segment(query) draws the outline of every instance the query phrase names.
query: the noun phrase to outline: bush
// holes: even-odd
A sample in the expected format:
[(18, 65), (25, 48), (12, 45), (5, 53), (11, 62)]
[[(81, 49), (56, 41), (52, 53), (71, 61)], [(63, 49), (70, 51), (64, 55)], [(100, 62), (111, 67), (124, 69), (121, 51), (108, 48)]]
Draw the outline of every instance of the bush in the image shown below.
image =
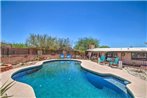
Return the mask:
[(8, 98), (13, 96), (12, 94), (11, 96), (7, 95), (6, 91), (7, 92), (14, 84), (14, 81), (13, 81), (9, 83), (6, 83), (9, 81), (6, 81), (0, 88), (0, 98)]

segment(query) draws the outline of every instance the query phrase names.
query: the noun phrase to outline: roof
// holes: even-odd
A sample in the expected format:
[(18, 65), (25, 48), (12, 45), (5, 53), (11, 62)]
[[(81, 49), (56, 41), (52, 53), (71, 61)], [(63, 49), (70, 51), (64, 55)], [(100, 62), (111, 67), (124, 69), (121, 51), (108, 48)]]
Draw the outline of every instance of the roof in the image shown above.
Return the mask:
[(99, 52), (118, 52), (116, 51), (121, 52), (147, 52), (147, 48), (95, 48), (93, 49), (89, 49), (86, 51)]

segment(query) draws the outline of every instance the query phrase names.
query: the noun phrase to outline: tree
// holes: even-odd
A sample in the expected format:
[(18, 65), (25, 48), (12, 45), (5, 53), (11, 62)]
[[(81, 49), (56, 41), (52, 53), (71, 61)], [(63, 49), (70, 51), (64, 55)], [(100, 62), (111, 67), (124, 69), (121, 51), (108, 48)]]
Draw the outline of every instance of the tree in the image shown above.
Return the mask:
[(71, 48), (70, 40), (68, 38), (64, 39), (63, 38), (57, 39), (56, 37), (52, 37), (45, 34), (43, 35), (36, 34), (38, 35), (34, 34), (30, 34), (30, 35), (26, 41), (27, 46), (31, 47), (40, 48), (46, 50), (50, 49), (51, 50), (58, 50), (59, 49), (66, 50)]
[(59, 44), (57, 38), (49, 36), (47, 37), (47, 41), (46, 45), (48, 49), (53, 50), (58, 50), (59, 48)]
[(11, 47), (12, 45), (10, 43), (3, 41), (1, 42), (0, 43), (0, 47)]
[(45, 34), (44, 35), (34, 34), (30, 34), (27, 40), (26, 39), (26, 43), (29, 47), (42, 48), (49, 48), (49, 46), (51, 47), (53, 45), (49, 45), (47, 44), (51, 44), (48, 42), (53, 42), (53, 38)]
[(69, 38), (59, 38), (58, 41), (59, 46), (61, 50), (67, 50), (71, 49), (71, 44)]
[(98, 47), (100, 48), (111, 48), (109, 46), (103, 45), (103, 46)]
[(37, 37), (38, 36), (34, 34), (30, 34), (26, 41), (27, 46), (32, 47), (39, 47), (37, 41), (38, 41)]
[(13, 43), (11, 44), (13, 48), (27, 48), (27, 45), (23, 43)]
[(89, 49), (89, 47), (90, 45), (94, 45), (96, 47), (94, 48), (99, 47), (99, 40), (91, 38), (89, 38), (85, 37), (87, 38), (82, 38), (78, 40), (74, 48), (76, 50), (82, 52), (87, 51), (85, 50)]
[(12, 43), (4, 42), (4, 41), (0, 43), (0, 46), (3, 47), (7, 47), (20, 48), (27, 48), (27, 45), (23, 43)]

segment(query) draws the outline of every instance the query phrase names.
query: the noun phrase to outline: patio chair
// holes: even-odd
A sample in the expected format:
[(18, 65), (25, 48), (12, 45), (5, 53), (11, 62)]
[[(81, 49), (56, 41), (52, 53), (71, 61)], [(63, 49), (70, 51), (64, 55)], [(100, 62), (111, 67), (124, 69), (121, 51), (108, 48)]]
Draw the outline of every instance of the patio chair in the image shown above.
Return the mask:
[(73, 58), (72, 57), (72, 55), (71, 54), (67, 54), (66, 58), (69, 59)]
[(111, 61), (110, 64), (111, 65), (118, 65), (119, 63), (119, 58), (117, 57), (113, 60), (115, 61)]
[(101, 55), (99, 59), (98, 58), (98, 63), (102, 63), (106, 61), (104, 60), (106, 60), (104, 55)]
[(60, 54), (60, 59), (64, 59), (64, 54)]

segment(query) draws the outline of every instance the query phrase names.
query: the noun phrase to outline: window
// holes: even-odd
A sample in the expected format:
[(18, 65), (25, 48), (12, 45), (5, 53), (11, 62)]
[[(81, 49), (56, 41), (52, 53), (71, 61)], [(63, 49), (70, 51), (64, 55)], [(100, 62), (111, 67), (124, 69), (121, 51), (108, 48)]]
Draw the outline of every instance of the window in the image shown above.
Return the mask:
[(137, 52), (133, 52), (132, 54), (131, 52), (131, 56), (132, 60), (147, 60), (147, 53), (139, 52), (141, 53)]
[(117, 53), (115, 52), (109, 52), (105, 55), (107, 55), (107, 57), (111, 58), (115, 58), (117, 55)]

